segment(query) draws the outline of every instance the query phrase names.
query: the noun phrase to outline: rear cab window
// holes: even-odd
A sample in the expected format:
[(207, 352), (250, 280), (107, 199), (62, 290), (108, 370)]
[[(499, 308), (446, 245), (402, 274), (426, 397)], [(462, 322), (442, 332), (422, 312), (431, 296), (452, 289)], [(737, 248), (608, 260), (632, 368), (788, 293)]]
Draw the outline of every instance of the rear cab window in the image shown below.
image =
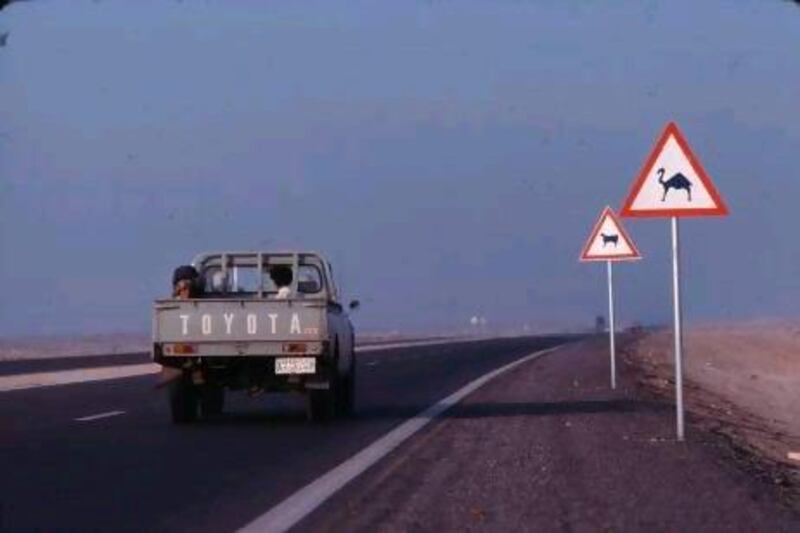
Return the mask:
[(296, 258), (290, 254), (266, 254), (262, 255), (262, 269), (259, 273), (257, 254), (238, 255), (234, 254), (226, 254), (224, 260), (227, 264), (223, 268), (223, 255), (206, 256), (199, 267), (203, 281), (203, 296), (208, 297), (230, 298), (257, 297), (260, 289), (263, 297), (269, 298), (276, 297), (280, 288), (272, 278), (273, 268), (286, 269), (291, 273), (290, 297), (309, 297), (322, 296), (325, 288), (324, 264), (318, 256), (310, 254), (301, 254)]

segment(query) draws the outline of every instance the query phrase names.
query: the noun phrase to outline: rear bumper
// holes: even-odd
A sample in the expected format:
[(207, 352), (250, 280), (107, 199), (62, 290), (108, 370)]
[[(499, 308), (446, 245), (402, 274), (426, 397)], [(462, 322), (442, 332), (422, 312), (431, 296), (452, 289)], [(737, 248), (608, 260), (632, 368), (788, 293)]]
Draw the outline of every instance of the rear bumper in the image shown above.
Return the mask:
[[(153, 347), (153, 361), (167, 368), (179, 369), (185, 373), (200, 372), (205, 380), (234, 389), (257, 387), (275, 391), (325, 389), (329, 387), (330, 380), (336, 371), (335, 363), (323, 343), (318, 343), (321, 353), (300, 352), (296, 353), (287, 353), (279, 345), (277, 350), (273, 345), (271, 351), (280, 353), (270, 354), (261, 353), (244, 355), (219, 353), (223, 350), (213, 350), (212, 345), (202, 352), (210, 355), (186, 354), (164, 354), (160, 344), (156, 343)], [(276, 359), (295, 357), (310, 358), (315, 360), (313, 373), (280, 374), (276, 372)]]
[(175, 358), (190, 358), (203, 357), (207, 358), (226, 357), (259, 357), (300, 356), (320, 357), (326, 355), (328, 342), (322, 341), (261, 341), (251, 342), (244, 341), (223, 343), (207, 342), (196, 343), (186, 342), (153, 343), (152, 355), (154, 362), (159, 363), (159, 359), (164, 357)]

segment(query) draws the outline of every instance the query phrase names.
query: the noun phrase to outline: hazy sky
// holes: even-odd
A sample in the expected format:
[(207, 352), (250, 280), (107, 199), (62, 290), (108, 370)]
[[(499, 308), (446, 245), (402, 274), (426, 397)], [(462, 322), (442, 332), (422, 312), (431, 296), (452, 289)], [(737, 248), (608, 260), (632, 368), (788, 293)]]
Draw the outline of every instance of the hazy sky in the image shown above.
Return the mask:
[[(577, 263), (577, 255), (596, 216), (607, 202), (617, 208), (666, 121), (676, 119), (733, 212), (725, 219), (688, 220), (683, 224), (687, 321), (800, 315), (800, 183), (796, 159), (800, 145), (800, 8), (789, 2), (758, 0), (631, 2), (498, 1), (346, 2), (215, 2), (41, 1), (15, 4), (0, 13), (0, 31), (10, 31), (0, 66), (0, 335), (147, 330), (152, 298), (168, 293), (171, 269), (202, 250), (313, 248), (330, 256), (347, 296), (365, 302), (355, 321), (364, 330), (453, 328), (480, 312), (494, 325), (588, 324), (605, 309), (605, 268)], [(620, 320), (667, 321), (671, 311), (668, 220), (627, 222), (646, 260), (617, 269)]]

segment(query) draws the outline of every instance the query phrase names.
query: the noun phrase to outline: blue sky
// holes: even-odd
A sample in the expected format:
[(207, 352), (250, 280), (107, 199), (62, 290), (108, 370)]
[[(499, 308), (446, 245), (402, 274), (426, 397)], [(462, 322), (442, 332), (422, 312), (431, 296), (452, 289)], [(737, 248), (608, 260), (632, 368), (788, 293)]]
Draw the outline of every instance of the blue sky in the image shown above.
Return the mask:
[[(455, 328), (480, 312), (494, 325), (588, 324), (605, 309), (604, 268), (577, 263), (577, 253), (603, 205), (618, 206), (665, 122), (676, 119), (732, 210), (731, 217), (684, 222), (685, 304), (688, 320), (736, 319), (800, 314), (799, 244), (794, 216), (800, 191), (795, 155), (800, 142), (797, 100), (800, 84), (800, 8), (778, 1), (561, 2), (550, 1), (396, 2), (34, 2), (14, 4), (0, 16), (0, 31), (11, 31), (0, 64), (0, 335), (147, 330), (151, 298), (167, 293), (171, 269), (201, 251), (223, 248), (304, 248), (320, 250), (332, 259), (347, 294), (366, 303), (355, 320), (363, 330)], [(618, 268), (619, 312), (622, 321), (665, 321), (670, 317), (669, 230), (667, 220), (627, 222), (646, 260)]]

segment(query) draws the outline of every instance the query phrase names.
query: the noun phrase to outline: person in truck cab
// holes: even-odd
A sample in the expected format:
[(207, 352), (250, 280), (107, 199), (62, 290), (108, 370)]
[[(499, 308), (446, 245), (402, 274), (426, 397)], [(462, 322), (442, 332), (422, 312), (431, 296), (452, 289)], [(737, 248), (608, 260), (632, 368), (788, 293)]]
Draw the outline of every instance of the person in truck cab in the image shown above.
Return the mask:
[(275, 265), (269, 269), (270, 278), (277, 289), (275, 297), (277, 299), (285, 299), (289, 298), (291, 291), (290, 287), (293, 279), (293, 275), (291, 267), (284, 265)]

